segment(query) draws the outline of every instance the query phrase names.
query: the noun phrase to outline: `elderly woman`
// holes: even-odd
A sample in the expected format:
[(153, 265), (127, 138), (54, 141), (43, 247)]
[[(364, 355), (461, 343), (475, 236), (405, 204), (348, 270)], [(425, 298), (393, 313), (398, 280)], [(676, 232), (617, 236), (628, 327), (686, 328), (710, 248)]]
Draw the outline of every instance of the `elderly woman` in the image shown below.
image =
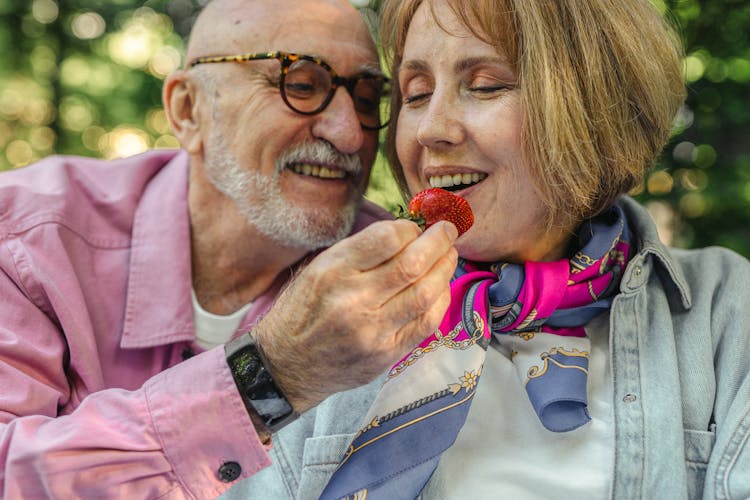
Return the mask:
[(333, 498), (510, 498), (515, 499), (750, 498), (750, 266), (745, 259), (723, 249), (684, 251), (663, 246), (648, 212), (625, 194), (636, 186), (668, 140), (671, 123), (684, 97), (679, 42), (667, 23), (647, 0), (385, 0), (382, 37), (392, 59), (394, 90), (387, 152), (406, 196), (434, 186), (457, 192), (473, 206), (476, 224), (455, 243), (461, 258), (451, 290), (452, 303), (439, 329), (397, 363), (384, 379), (358, 389), (335, 395), (275, 438), (275, 467), (262, 473), (244, 492), (314, 497)]
[(462, 259), (452, 287), (454, 300), (440, 329), (395, 366), (327, 491), (331, 498), (367, 492), (367, 498), (413, 498), (421, 492), (424, 498), (747, 498), (750, 494), (750, 326), (750, 267), (744, 259), (725, 250), (678, 251), (664, 246), (648, 213), (625, 194), (639, 183), (668, 139), (671, 123), (685, 96), (678, 39), (648, 0), (461, 0), (386, 0), (382, 38), (392, 53), (394, 126), (389, 131), (387, 149), (394, 171), (406, 195), (439, 186), (460, 194), (472, 205), (477, 223), (455, 243)]

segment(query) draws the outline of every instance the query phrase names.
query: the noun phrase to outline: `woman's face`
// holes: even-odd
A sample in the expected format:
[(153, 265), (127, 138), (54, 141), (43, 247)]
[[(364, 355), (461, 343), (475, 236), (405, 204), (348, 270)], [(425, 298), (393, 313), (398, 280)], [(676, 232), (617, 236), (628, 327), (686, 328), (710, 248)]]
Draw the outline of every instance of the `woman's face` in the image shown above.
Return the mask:
[(410, 191), (414, 193), (432, 186), (447, 187), (466, 199), (474, 211), (475, 225), (459, 239), (456, 246), (461, 256), (476, 261), (499, 261), (553, 260), (563, 257), (570, 232), (559, 229), (547, 231), (548, 214), (533, 185), (530, 170), (523, 158), (521, 134), (523, 109), (516, 76), (502, 53), (473, 35), (458, 20), (445, 0), (434, 0), (434, 11), (440, 23), (434, 21), (428, 1), (419, 7), (409, 27), (398, 77), (403, 103), (398, 119), (396, 147)]

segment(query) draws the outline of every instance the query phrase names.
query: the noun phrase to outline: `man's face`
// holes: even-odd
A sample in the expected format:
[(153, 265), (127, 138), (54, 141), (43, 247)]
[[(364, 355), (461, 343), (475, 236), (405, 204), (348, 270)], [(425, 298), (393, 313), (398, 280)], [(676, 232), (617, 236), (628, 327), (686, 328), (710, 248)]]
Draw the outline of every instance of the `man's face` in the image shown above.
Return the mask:
[[(329, 245), (349, 233), (368, 180), (377, 147), (377, 132), (362, 128), (350, 97), (344, 88), (338, 88), (327, 108), (319, 114), (306, 116), (295, 112), (283, 102), (278, 88), (280, 69), (279, 60), (266, 60), (198, 66), (204, 77), (205, 104), (210, 107), (202, 122), (205, 167), (207, 176), (217, 189), (232, 200), (236, 207), (258, 231), (285, 246), (313, 249)], [(239, 24), (232, 24), (228, 35), (233, 51), (221, 55), (280, 50), (317, 56), (326, 61), (337, 74), (348, 77), (370, 72), (377, 67), (378, 60), (368, 32), (357, 13), (339, 3), (313, 0), (295, 0), (291, 9), (267, 8), (250, 23), (244, 16)]]

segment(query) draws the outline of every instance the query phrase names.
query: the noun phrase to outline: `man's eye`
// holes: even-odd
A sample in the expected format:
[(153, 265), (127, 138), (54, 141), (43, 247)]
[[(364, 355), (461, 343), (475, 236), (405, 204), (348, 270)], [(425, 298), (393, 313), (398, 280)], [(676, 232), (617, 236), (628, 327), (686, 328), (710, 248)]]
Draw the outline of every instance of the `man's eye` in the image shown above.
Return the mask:
[(375, 100), (368, 97), (356, 96), (354, 99), (355, 109), (360, 112), (371, 113), (379, 109), (379, 102)]
[(307, 83), (297, 82), (285, 82), (285, 90), (289, 92), (296, 93), (311, 93), (315, 90), (315, 86), (311, 84)]

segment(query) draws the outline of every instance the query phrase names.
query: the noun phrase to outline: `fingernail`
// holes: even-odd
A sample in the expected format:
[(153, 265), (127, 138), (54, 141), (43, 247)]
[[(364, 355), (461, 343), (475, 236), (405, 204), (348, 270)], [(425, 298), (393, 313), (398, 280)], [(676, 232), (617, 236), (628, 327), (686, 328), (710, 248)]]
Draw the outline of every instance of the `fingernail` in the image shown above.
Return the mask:
[(449, 238), (449, 239), (454, 240), (457, 238), (458, 234), (457, 227), (456, 229), (455, 225), (449, 222), (444, 222), (444, 229)]

